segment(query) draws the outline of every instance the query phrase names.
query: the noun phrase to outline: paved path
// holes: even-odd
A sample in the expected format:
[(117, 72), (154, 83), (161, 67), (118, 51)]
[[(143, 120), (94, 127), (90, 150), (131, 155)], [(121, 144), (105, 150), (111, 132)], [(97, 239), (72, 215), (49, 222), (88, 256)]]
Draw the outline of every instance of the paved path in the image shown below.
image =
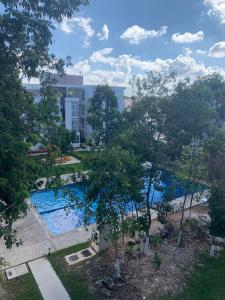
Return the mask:
[(48, 258), (42, 258), (35, 260), (28, 263), (29, 266), (31, 270), (39, 288), (44, 300), (70, 300), (70, 298), (67, 292), (56, 274), (51, 265), (47, 259)]
[(26, 217), (15, 222), (14, 227), (18, 229), (18, 238), (22, 240), (24, 244), (17, 248), (15, 244), (11, 249), (7, 249), (4, 244), (4, 240), (0, 238), (0, 257), (4, 258), (7, 265), (0, 267), (0, 271), (26, 262), (31, 261), (44, 256), (48, 254), (50, 247), (50, 251), (53, 252), (81, 243), (86, 242), (90, 239), (93, 230), (93, 226), (89, 226), (89, 231), (86, 231), (85, 228), (77, 228), (72, 231), (62, 234), (56, 236), (52, 236), (47, 230), (47, 225), (44, 224), (37, 213), (31, 208), (28, 212)]

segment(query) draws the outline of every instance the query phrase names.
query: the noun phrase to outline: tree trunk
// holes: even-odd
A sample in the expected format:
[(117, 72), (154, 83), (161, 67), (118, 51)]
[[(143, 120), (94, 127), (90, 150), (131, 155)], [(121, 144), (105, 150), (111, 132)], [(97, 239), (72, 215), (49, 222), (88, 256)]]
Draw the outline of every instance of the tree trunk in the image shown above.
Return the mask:
[(196, 149), (196, 145), (194, 142), (191, 158), (191, 162), (189, 170), (188, 179), (186, 186), (186, 189), (183, 203), (182, 208), (182, 213), (181, 217), (180, 224), (179, 232), (177, 242), (177, 246), (181, 246), (180, 245), (182, 234), (182, 226), (184, 218), (184, 214), (188, 192), (191, 181), (193, 168), (193, 159), (195, 156)]
[[(191, 198), (189, 212), (189, 219), (191, 219), (192, 209), (192, 205), (195, 191), (193, 191)], [(204, 174), (203, 172), (198, 179), (196, 184), (195, 187), (197, 188), (200, 182), (202, 177)]]
[(189, 210), (189, 214), (188, 219), (190, 220), (192, 216), (192, 204), (194, 196), (194, 192), (193, 190), (191, 197)]
[(149, 237), (149, 234), (151, 226), (151, 206), (149, 200), (151, 192), (152, 184), (152, 172), (151, 172), (149, 177), (148, 190), (146, 196), (146, 204), (147, 210), (148, 224), (146, 232), (147, 237)]
[(120, 261), (118, 257), (115, 261), (114, 266), (114, 281), (115, 281), (121, 278), (121, 274), (120, 263)]

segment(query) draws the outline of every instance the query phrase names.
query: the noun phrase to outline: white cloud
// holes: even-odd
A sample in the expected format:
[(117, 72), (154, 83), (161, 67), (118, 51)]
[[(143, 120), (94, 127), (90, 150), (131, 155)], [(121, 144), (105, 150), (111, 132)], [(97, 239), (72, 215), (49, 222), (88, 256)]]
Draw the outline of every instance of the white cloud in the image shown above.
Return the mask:
[(102, 28), (102, 32), (99, 32), (97, 35), (97, 36), (100, 41), (104, 40), (108, 40), (109, 36), (109, 29), (107, 25), (105, 23)]
[(176, 43), (191, 43), (199, 41), (202, 41), (204, 38), (204, 33), (201, 31), (199, 31), (196, 33), (185, 32), (184, 34), (176, 33), (172, 35), (172, 41)]
[(67, 69), (67, 73), (72, 74), (78, 74), (82, 73), (84, 76), (84, 80), (86, 84), (100, 84), (107, 83), (111, 85), (122, 86), (128, 87), (132, 75), (135, 74), (141, 77), (143, 77), (145, 71), (153, 71), (165, 73), (176, 72), (178, 79), (183, 79), (187, 77), (193, 79), (199, 76), (203, 76), (215, 72), (219, 72), (225, 75), (225, 71), (217, 67), (206, 67), (203, 62), (198, 61), (192, 57), (183, 55), (180, 55), (174, 58), (162, 59), (158, 58), (154, 60), (143, 60), (138, 57), (133, 56), (129, 54), (124, 54), (117, 56), (112, 56), (113, 50), (112, 48), (106, 48), (93, 52), (91, 56), (87, 59), (77, 63)]
[(149, 38), (159, 37), (167, 33), (167, 26), (162, 26), (159, 31), (153, 30), (147, 30), (137, 25), (133, 25), (135, 26), (130, 27), (124, 31), (120, 37), (122, 38), (120, 39), (126, 40), (131, 44), (139, 44), (140, 42)]
[(126, 54), (120, 55), (116, 57), (110, 55), (113, 49), (111, 48), (106, 48), (101, 50), (93, 52), (93, 53), (90, 57), (90, 62), (95, 63), (99, 63), (108, 65), (118, 70), (121, 69), (130, 74), (138, 70), (141, 71), (146, 71), (169, 72), (175, 72), (179, 75), (187, 75), (187, 76), (196, 74), (196, 76), (205, 73), (205, 67), (203, 63), (198, 63), (192, 58), (188, 56), (180, 55), (174, 59), (162, 59), (158, 58), (154, 61), (148, 60), (142, 60), (137, 57), (130, 55)]
[(113, 66), (114, 64), (114, 58), (108, 56), (113, 50), (113, 48), (106, 48), (96, 51), (94, 51), (90, 57), (90, 61), (94, 63), (99, 63), (97, 62), (108, 64)]
[(208, 13), (209, 15), (213, 15), (219, 18), (220, 21), (223, 25), (225, 22), (225, 0), (203, 0), (203, 3), (209, 7)]
[(193, 54), (193, 50), (190, 48), (188, 48), (184, 47), (183, 50), (184, 55), (187, 56), (191, 56), (189, 55)]
[(85, 36), (84, 37), (83, 46), (85, 47), (89, 47), (90, 45), (90, 39), (95, 33), (94, 29), (91, 26), (92, 19), (91, 18), (77, 17), (73, 17), (75, 18), (68, 19), (66, 18), (60, 23), (59, 28), (64, 32), (68, 34), (70, 34), (77, 30), (76, 29), (77, 26), (83, 30)]
[(219, 42), (215, 44), (209, 49), (209, 56), (217, 58), (220, 58), (225, 57), (225, 42)]
[(91, 66), (89, 64), (88, 60), (85, 60), (81, 61), (75, 64), (71, 67), (68, 67), (66, 73), (71, 74), (85, 74), (91, 71)]
[(200, 55), (204, 55), (208, 53), (204, 50), (199, 49), (195, 50), (192, 49), (187, 47), (183, 47), (183, 52), (184, 56), (190, 56), (195, 54)]
[(120, 70), (107, 70), (95, 68), (92, 67), (88, 61), (89, 60), (85, 60), (77, 63), (67, 69), (66, 72), (69, 74), (83, 74), (84, 78), (84, 83), (87, 84), (94, 84), (92, 85), (101, 84), (108, 84), (114, 86), (124, 86), (124, 87), (128, 86), (129, 77), (127, 75), (124, 71)]
[(198, 49), (194, 51), (196, 52), (195, 53), (199, 55), (205, 55), (207, 52), (204, 50)]

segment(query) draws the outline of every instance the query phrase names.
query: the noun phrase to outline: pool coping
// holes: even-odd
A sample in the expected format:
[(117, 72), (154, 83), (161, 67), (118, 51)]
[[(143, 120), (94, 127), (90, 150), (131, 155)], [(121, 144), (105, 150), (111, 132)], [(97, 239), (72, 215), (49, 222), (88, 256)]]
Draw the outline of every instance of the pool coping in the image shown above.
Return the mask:
[[(15, 226), (19, 227), (23, 232), (24, 240), (24, 244), (18, 248), (14, 247), (10, 250), (4, 249), (4, 241), (0, 241), (0, 247), (1, 251), (0, 256), (4, 258), (8, 264), (7, 266), (3, 266), (0, 270), (2, 271), (29, 261), (48, 255), (49, 253), (64, 249), (71, 246), (81, 243), (86, 242), (90, 239), (94, 230), (96, 230), (96, 224), (91, 225), (86, 228), (79, 227), (71, 231), (54, 236), (49, 232), (46, 224), (41, 220), (39, 215), (31, 205), (30, 205), (28, 214), (25, 218), (16, 222)], [(206, 203), (206, 197), (209, 191), (205, 190), (204, 193), (195, 193), (193, 201), (193, 207)], [(180, 206), (183, 201), (184, 197), (179, 197), (171, 202), (178, 206), (177, 212), (181, 210)], [(189, 208), (191, 196), (189, 194), (185, 207), (186, 212)], [(152, 220), (157, 219), (157, 212), (152, 210)], [(36, 237), (36, 230), (37, 226), (39, 228)], [(196, 197), (200, 196), (200, 198), (197, 202)], [(26, 218), (28, 218), (28, 222), (26, 222)], [(28, 203), (30, 201), (28, 198)]]

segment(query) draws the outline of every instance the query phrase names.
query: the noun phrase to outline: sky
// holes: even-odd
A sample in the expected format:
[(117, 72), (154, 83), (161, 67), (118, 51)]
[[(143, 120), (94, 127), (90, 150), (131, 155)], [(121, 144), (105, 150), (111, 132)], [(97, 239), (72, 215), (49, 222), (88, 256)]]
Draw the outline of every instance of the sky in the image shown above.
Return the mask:
[[(128, 87), (130, 78), (134, 74), (142, 76), (148, 71), (171, 72), (176, 72), (179, 77), (195, 77), (209, 74), (215, 71), (219, 71), (225, 75), (225, 0), (103, 0), (90, 0), (89, 6), (80, 6), (80, 11), (69, 20), (64, 19), (62, 23), (57, 25), (53, 35), (53, 44), (50, 49), (51, 52), (63, 58), (67, 56), (72, 56), (72, 65), (66, 71), (70, 74), (83, 74), (85, 84), (108, 84)], [(126, 92), (129, 94), (129, 87)]]

